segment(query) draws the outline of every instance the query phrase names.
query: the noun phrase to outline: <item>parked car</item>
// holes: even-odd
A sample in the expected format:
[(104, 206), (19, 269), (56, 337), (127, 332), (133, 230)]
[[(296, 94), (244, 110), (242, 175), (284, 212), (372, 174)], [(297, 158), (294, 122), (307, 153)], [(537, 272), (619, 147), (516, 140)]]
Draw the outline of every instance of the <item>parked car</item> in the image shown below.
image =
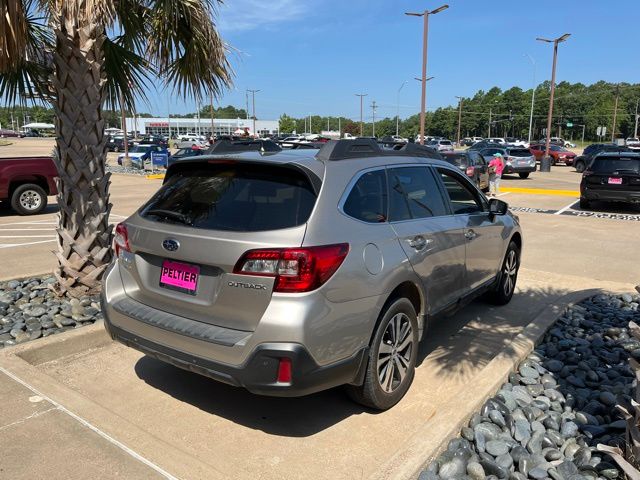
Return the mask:
[(574, 148), (577, 146), (571, 142), (559, 137), (551, 137), (550, 142), (552, 144), (558, 145), (564, 147)]
[(0, 129), (0, 138), (17, 137), (21, 136), (20, 135), (19, 133), (13, 130), (7, 129)]
[(480, 150), (480, 154), (486, 159), (488, 159), (497, 153), (501, 154), (505, 163), (504, 167), (503, 174), (518, 174), (520, 178), (525, 179), (529, 177), (530, 173), (536, 171), (536, 162), (534, 157), (529, 151), (529, 150), (517, 147), (497, 147), (493, 146)]
[(505, 146), (506, 146), (507, 143), (505, 139), (501, 137), (490, 137), (492, 138), (488, 138), (485, 140), (491, 143), (499, 144)]
[(51, 157), (12, 157), (0, 159), (0, 201), (9, 202), (13, 210), (20, 215), (31, 215), (39, 213), (47, 206), (47, 196), (58, 194), (55, 179), (59, 174)]
[(170, 166), (176, 161), (186, 158), (195, 157), (203, 155), (207, 152), (208, 149), (199, 147), (187, 147), (185, 148), (181, 148), (175, 153), (170, 156), (168, 160), (168, 166)]
[(495, 143), (488, 140), (482, 140), (480, 141), (475, 143), (470, 147), (466, 150), (477, 151), (479, 151), (489, 147), (504, 148), (504, 145), (499, 143)]
[(507, 144), (507, 145), (515, 147), (520, 147), (528, 149), (530, 145), (527, 141), (513, 137), (506, 137), (505, 140)]
[(590, 164), (595, 156), (600, 153), (626, 152), (631, 150), (626, 146), (621, 146), (614, 143), (599, 143), (595, 144), (592, 144), (586, 147), (581, 155), (574, 158), (574, 167), (578, 173), (582, 173)]
[(474, 143), (471, 137), (465, 137), (460, 140), (461, 147), (462, 146), (470, 146)]
[(630, 137), (625, 140), (625, 144), (629, 149), (636, 150), (640, 150), (640, 139), (634, 137)]
[(428, 142), (427, 145), (431, 147), (440, 152), (454, 151), (453, 143), (449, 140), (443, 139), (435, 139)]
[[(552, 159), (552, 165), (556, 165), (558, 162), (562, 162), (568, 166), (572, 165), (577, 154), (565, 148), (554, 144), (550, 144), (549, 154)], [(530, 146), (529, 151), (535, 156), (536, 160), (540, 160), (544, 157), (546, 150), (546, 144), (535, 144)]]
[[(148, 144), (139, 144), (131, 149), (128, 153), (128, 155), (131, 160), (132, 164), (135, 168), (143, 168), (145, 160), (151, 159), (151, 153), (164, 153), (170, 156), (168, 150), (158, 145)], [(118, 155), (117, 161), (118, 165), (122, 165), (124, 154)]]
[(112, 338), (168, 363), (259, 394), (297, 397), (344, 384), (355, 401), (379, 410), (391, 408), (405, 395), (414, 378), (418, 347), (426, 321), (451, 312), (473, 298), (486, 293), (494, 304), (507, 304), (514, 293), (523, 241), (518, 219), (509, 212), (506, 202), (486, 198), (458, 168), (431, 157), (441, 155), (411, 142), (399, 149), (384, 150), (373, 140), (329, 141), (322, 149), (279, 152), (266, 156), (257, 151), (203, 156), (174, 163), (168, 170), (162, 186), (146, 204), (115, 228), (114, 260), (105, 274), (102, 295), (105, 328)]
[[(110, 137), (107, 143), (107, 150), (114, 152), (124, 151), (124, 144), (125, 140), (124, 137)], [(127, 139), (128, 148), (131, 149), (134, 147), (134, 143), (132, 139)]]
[(482, 155), (476, 151), (463, 151), (461, 152), (442, 152), (443, 156), (446, 161), (457, 167), (465, 173), (479, 189), (484, 192), (489, 189), (489, 182), (488, 163)]
[(628, 151), (626, 152), (610, 152), (597, 154), (590, 165), (583, 173), (580, 188), (580, 209), (589, 209), (593, 201), (621, 202), (636, 205), (640, 204), (640, 153)]
[(43, 136), (38, 130), (32, 129), (31, 130), (24, 132), (23, 132), (18, 135), (22, 138), (36, 138), (43, 137)]

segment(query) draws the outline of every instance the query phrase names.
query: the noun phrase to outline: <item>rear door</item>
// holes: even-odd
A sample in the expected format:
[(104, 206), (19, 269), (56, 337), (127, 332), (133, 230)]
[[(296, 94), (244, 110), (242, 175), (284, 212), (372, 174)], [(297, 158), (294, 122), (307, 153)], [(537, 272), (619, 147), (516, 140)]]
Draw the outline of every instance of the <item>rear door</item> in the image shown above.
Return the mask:
[(488, 188), (489, 184), (488, 165), (485, 159), (480, 153), (476, 152), (469, 152), (469, 156), (473, 162), (477, 177), (478, 184), (481, 190), (482, 189)]
[(316, 199), (316, 193), (307, 175), (293, 168), (223, 160), (217, 163), (205, 162), (172, 165), (172, 175), (146, 205), (126, 222), (132, 255), (121, 270), (126, 294), (139, 302), (174, 314), (225, 327), (249, 331), (255, 328), (270, 301), (274, 281), (273, 277), (233, 275), (234, 265), (246, 251), (258, 248), (297, 247), (302, 245), (308, 219)]
[(454, 217), (463, 227), (463, 234), (465, 241), (465, 257), (466, 269), (465, 288), (467, 292), (481, 286), (494, 278), (497, 273), (502, 261), (504, 240), (502, 236), (504, 226), (500, 217), (489, 215), (487, 200), (461, 175), (449, 169), (438, 168), (439, 177), (448, 195), (448, 201)]
[(427, 296), (428, 313), (432, 314), (457, 301), (462, 294), (464, 287), (464, 279), (465, 241), (462, 227), (457, 219), (451, 215), (446, 206), (440, 189), (430, 167), (423, 165), (388, 168), (389, 196), (389, 220), (409, 261), (422, 282)]

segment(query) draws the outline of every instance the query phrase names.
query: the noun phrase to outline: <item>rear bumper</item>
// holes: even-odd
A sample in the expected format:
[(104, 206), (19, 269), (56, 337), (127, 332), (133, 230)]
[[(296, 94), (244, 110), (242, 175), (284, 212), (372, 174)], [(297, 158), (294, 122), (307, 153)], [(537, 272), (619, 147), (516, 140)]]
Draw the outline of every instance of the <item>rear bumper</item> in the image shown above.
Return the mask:
[(519, 166), (505, 165), (505, 167), (503, 171), (503, 174), (519, 173), (526, 173), (535, 172), (537, 168), (535, 164), (533, 165)]
[(559, 158), (555, 161), (560, 162), (562, 162), (569, 166), (573, 165), (575, 160), (575, 157), (568, 158), (568, 157), (566, 158)]
[[(194, 372), (233, 386), (245, 388), (255, 394), (293, 397), (306, 395), (348, 383), (359, 383), (367, 361), (368, 348), (361, 349), (348, 358), (325, 366), (319, 366), (302, 345), (293, 343), (268, 343), (258, 345), (243, 365), (233, 366), (202, 358), (152, 341), (126, 331), (112, 324), (105, 309), (104, 325), (111, 338), (127, 346), (138, 350), (149, 356), (186, 370)], [(292, 370), (291, 383), (277, 383), (279, 360), (286, 357), (291, 360)]]
[(581, 198), (588, 200), (594, 200), (629, 203), (640, 203), (640, 191), (600, 190), (596, 189), (584, 188), (581, 192)]

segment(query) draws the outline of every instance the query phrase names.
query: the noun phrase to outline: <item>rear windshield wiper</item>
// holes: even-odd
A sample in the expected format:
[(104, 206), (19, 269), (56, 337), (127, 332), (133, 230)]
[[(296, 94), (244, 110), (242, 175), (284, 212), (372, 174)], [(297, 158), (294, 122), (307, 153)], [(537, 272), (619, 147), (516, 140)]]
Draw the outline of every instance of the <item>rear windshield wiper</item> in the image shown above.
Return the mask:
[(192, 225), (193, 221), (190, 217), (181, 213), (169, 210), (163, 209), (151, 209), (147, 211), (146, 210), (145, 214), (155, 215), (160, 216), (174, 220), (187, 225)]

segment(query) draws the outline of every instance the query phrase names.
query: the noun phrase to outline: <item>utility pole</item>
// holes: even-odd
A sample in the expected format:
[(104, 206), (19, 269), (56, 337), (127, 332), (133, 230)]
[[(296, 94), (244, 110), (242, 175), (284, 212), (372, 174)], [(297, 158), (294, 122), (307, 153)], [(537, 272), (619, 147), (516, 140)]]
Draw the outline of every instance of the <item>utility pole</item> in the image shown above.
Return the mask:
[(377, 108), (376, 102), (375, 99), (372, 103), (371, 107), (372, 109), (372, 136), (375, 137), (375, 112)]
[(487, 138), (490, 138), (491, 136), (491, 131), (492, 113), (492, 107), (490, 107), (489, 118), (488, 130), (488, 134)]
[(360, 136), (363, 136), (363, 97), (367, 96), (369, 94), (356, 94), (354, 95), (360, 97)]
[(617, 112), (619, 96), (619, 93), (620, 87), (618, 83), (616, 86), (616, 91), (614, 110), (613, 120), (612, 133), (611, 141), (614, 142), (615, 140), (616, 123), (617, 119)]
[(255, 94), (261, 91), (259, 90), (254, 90), (248, 89), (247, 91), (252, 94), (252, 102), (253, 122), (253, 134), (255, 138), (257, 136), (256, 127), (256, 121), (255, 100)]
[(532, 135), (533, 117), (534, 107), (536, 88), (536, 63), (532, 56), (528, 54), (524, 54), (529, 59), (533, 66), (533, 80), (532, 97), (530, 114), (529, 129), (528, 139), (528, 143), (531, 143)]
[(457, 134), (457, 138), (456, 142), (458, 146), (460, 146), (461, 128), (461, 115), (462, 101), (462, 97), (458, 96), (454, 97), (459, 100), (458, 115), (458, 123)]
[(211, 139), (213, 140), (215, 136), (214, 117), (214, 107), (213, 96), (213, 92), (210, 92), (210, 110), (211, 130)]
[[(638, 120), (639, 116), (638, 115), (638, 109), (640, 101), (640, 99), (637, 99), (635, 113), (635, 121), (634, 134), (634, 138), (637, 138), (638, 136)], [(13, 123), (13, 118), (12, 120), (12, 125)]]
[(431, 11), (425, 9), (422, 13), (405, 12), (405, 15), (423, 17), (423, 50), (422, 73), (421, 103), (420, 124), (420, 144), (424, 145), (425, 127), (426, 99), (427, 58), (428, 38), (428, 23), (429, 15), (434, 15), (450, 7), (446, 4)]
[(339, 138), (341, 138), (341, 118), (339, 115), (338, 120), (338, 126)]
[(249, 117), (249, 102), (248, 98), (249, 90), (247, 89), (245, 93), (246, 101), (246, 118), (248, 121)]
[(540, 168), (540, 172), (549, 172), (551, 169), (551, 159), (549, 155), (553, 110), (553, 106), (555, 90), (555, 82), (558, 44), (565, 41), (571, 34), (567, 33), (555, 39), (551, 40), (539, 37), (536, 40), (548, 43), (553, 43), (554, 47), (553, 61), (552, 68), (551, 87), (549, 107), (547, 122), (545, 154), (541, 161)]
[(400, 92), (406, 83), (406, 79), (400, 86), (398, 89), (397, 94), (397, 106), (396, 127), (396, 136), (399, 136), (399, 122), (400, 102)]

